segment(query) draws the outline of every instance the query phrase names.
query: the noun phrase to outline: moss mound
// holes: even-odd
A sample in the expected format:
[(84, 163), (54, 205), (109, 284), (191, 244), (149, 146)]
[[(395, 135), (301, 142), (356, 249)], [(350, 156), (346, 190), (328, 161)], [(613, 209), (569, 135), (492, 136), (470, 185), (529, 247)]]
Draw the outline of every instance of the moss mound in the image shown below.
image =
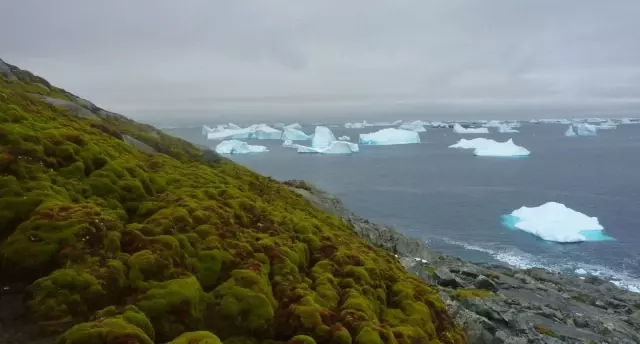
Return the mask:
[[(59, 343), (282, 343), (464, 343), (463, 334), (454, 324), (434, 289), (406, 273), (391, 254), (364, 243), (345, 222), (316, 208), (278, 182), (252, 172), (210, 151), (203, 151), (186, 142), (104, 110), (46, 82), (46, 80), (12, 67), (17, 80), (0, 78), (0, 274), (3, 283), (27, 283), (30, 297), (29, 308), (33, 318), (44, 330), (60, 334)], [(72, 106), (58, 106), (43, 96), (71, 102), (91, 112), (92, 116), (78, 115)], [(127, 143), (132, 138), (153, 149), (140, 151)]]

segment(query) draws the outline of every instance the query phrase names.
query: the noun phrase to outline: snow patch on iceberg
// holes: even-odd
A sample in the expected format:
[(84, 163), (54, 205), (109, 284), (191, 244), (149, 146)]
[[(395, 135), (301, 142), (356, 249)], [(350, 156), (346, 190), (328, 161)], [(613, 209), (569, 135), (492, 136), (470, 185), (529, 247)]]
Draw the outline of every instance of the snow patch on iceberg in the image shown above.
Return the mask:
[(367, 145), (390, 145), (405, 144), (420, 143), (420, 138), (417, 132), (392, 128), (386, 128), (373, 133), (359, 135), (359, 143)]
[(574, 130), (573, 126), (570, 125), (566, 131), (565, 134), (565, 136), (572, 137), (576, 136), (576, 132)]
[(455, 123), (453, 127), (453, 131), (456, 133), (461, 134), (486, 134), (490, 131), (486, 128), (466, 128), (462, 127), (459, 123)]
[(221, 142), (216, 146), (215, 151), (220, 154), (243, 154), (265, 152), (269, 150), (265, 146), (255, 145), (250, 145), (245, 142), (237, 140), (227, 140)]
[(338, 139), (338, 140), (343, 141), (350, 141), (351, 139), (350, 137), (345, 135), (346, 136), (340, 136)]
[(537, 207), (528, 207), (524, 206), (518, 209), (514, 210), (511, 214), (503, 216), (503, 223), (507, 228), (518, 229), (524, 231), (539, 237), (544, 240), (565, 243), (592, 241), (610, 241), (615, 239), (603, 233), (604, 228), (599, 222), (597, 217), (590, 217), (584, 214), (571, 209), (560, 203), (554, 202), (549, 202)]
[(455, 144), (449, 146), (449, 148), (470, 149), (474, 149), (474, 155), (479, 156), (509, 157), (526, 156), (530, 155), (530, 151), (523, 147), (517, 145), (510, 139), (504, 142), (498, 142), (490, 139), (482, 138), (475, 138), (471, 140), (461, 139)]

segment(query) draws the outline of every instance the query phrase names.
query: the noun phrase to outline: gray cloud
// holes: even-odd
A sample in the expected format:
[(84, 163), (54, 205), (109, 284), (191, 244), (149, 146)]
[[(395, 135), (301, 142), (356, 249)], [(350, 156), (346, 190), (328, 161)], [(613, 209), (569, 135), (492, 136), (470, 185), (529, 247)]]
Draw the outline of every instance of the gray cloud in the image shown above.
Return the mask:
[(640, 2), (633, 0), (602, 1), (598, 0), (499, 0), (291, 1), (279, 0), (215, 1), (193, 0), (188, 1), (148, 0), (129, 1), (61, 0), (55, 1), (25, 0), (1, 2), (0, 43), (3, 59), (41, 74), (51, 81), (111, 109), (145, 119), (176, 117), (178, 112), (206, 118), (244, 116), (264, 119), (280, 116), (355, 116), (380, 115), (435, 116), (447, 113), (497, 112), (501, 109), (512, 115), (550, 109), (580, 111), (633, 111), (640, 98), (640, 26)]

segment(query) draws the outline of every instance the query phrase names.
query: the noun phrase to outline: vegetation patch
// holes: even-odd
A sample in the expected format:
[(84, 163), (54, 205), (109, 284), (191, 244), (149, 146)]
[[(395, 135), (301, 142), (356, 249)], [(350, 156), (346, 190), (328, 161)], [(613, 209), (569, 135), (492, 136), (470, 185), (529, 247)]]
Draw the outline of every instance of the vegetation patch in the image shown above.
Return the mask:
[[(254, 173), (210, 151), (204, 151), (184, 141), (102, 109), (15, 67), (16, 81), (0, 77), (0, 231), (0, 274), (3, 283), (27, 283), (31, 316), (44, 332), (58, 334), (60, 344), (90, 343), (103, 344), (136, 343), (249, 343), (464, 343), (464, 334), (453, 322), (435, 290), (406, 272), (392, 254), (364, 243), (347, 223), (314, 207), (285, 185)], [(79, 116), (74, 107), (53, 105), (41, 96), (72, 102), (96, 116)], [(153, 148), (156, 153), (141, 152), (122, 139), (127, 135)], [(310, 188), (301, 182), (295, 187)]]

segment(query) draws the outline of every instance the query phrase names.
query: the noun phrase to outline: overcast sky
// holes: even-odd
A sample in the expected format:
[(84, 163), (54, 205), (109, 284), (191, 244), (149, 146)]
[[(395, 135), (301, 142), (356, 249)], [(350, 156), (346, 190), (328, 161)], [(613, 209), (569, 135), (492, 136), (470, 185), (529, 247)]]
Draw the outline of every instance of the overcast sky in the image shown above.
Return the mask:
[(242, 0), (216, 1), (115, 0), (107, 1), (81, 0), (21, 0), (0, 2), (0, 56), (8, 62), (33, 71), (55, 83), (102, 106), (138, 118), (201, 116), (208, 118), (244, 117), (263, 119), (306, 116), (349, 117), (385, 116), (393, 119), (408, 114), (430, 117), (462, 109), (481, 117), (504, 108), (511, 118), (555, 108), (597, 112), (635, 110), (640, 106), (640, 0), (470, 0), (362, 1)]

